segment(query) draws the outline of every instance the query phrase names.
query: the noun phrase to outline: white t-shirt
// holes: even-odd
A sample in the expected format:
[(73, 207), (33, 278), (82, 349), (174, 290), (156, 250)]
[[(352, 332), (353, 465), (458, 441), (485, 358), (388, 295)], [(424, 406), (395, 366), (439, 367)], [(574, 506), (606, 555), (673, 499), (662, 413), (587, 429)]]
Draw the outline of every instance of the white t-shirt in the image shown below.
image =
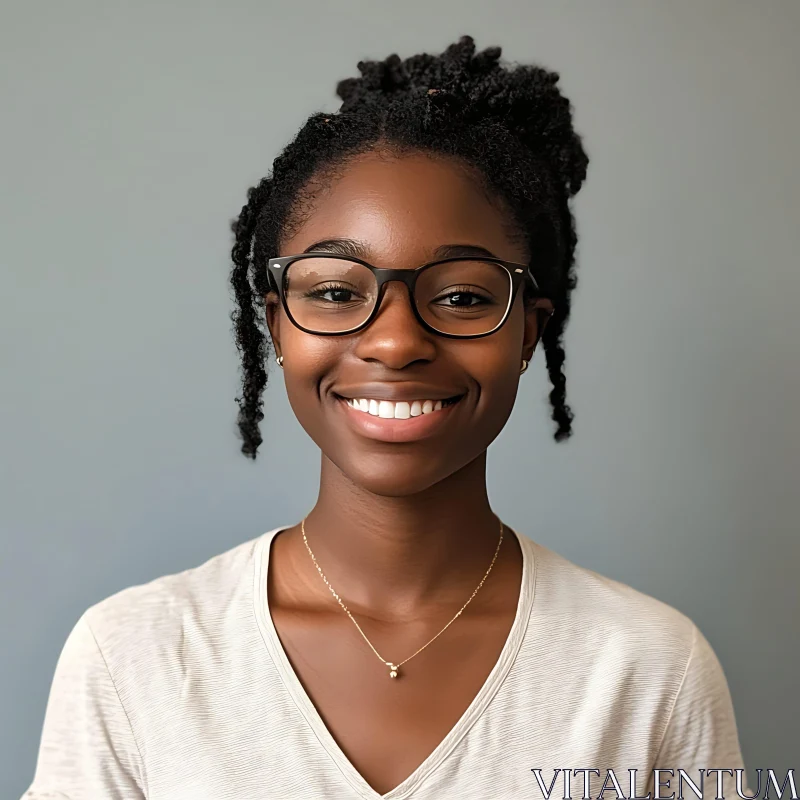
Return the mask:
[[(726, 769), (734, 772), (705, 774), (705, 797), (715, 797), (719, 774), (725, 797), (735, 797), (735, 770), (744, 769), (730, 694), (720, 663), (706, 638), (688, 617), (661, 601), (573, 563), (548, 548), (516, 533), (523, 553), (522, 581), (516, 616), (498, 661), (470, 706), (441, 743), (409, 777), (384, 796), (373, 790), (345, 757), (306, 694), (281, 645), (267, 608), (266, 579), (271, 540), (284, 526), (236, 546), (194, 568), (122, 590), (87, 609), (74, 626), (59, 657), (49, 697), (34, 780), (23, 798), (87, 800), (288, 800), (297, 798), (415, 800), (543, 798), (552, 782), (552, 798), (582, 798), (587, 778), (591, 798), (678, 795), (678, 768), (699, 786), (701, 770)], [(674, 770), (660, 773), (661, 790), (654, 792), (653, 769)], [(750, 795), (747, 778), (742, 774), (742, 792)], [(696, 797), (684, 780), (683, 796)]]

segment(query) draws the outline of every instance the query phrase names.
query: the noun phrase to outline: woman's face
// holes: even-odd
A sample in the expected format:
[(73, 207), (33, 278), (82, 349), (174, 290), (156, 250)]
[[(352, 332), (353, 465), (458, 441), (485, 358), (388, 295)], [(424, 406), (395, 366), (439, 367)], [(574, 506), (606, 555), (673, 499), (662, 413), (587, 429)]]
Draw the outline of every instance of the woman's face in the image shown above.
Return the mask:
[[(276, 352), (284, 356), (283, 370), (289, 401), (301, 425), (329, 459), (355, 484), (382, 496), (401, 496), (419, 492), (451, 475), (483, 454), (505, 425), (516, 397), (522, 358), (530, 360), (538, 337), (535, 309), (525, 307), (519, 290), (509, 317), (500, 330), (482, 338), (461, 340), (444, 338), (424, 329), (415, 318), (405, 285), (390, 282), (377, 315), (366, 329), (342, 336), (315, 336), (299, 330), (287, 317), (274, 292), (267, 295), (267, 318)], [(376, 267), (412, 270), (436, 258), (434, 251), (442, 245), (478, 245), (503, 260), (527, 263), (525, 249), (508, 238), (501, 213), (463, 172), (446, 161), (415, 154), (392, 160), (372, 153), (359, 157), (316, 198), (307, 219), (282, 243), (280, 256), (298, 254), (320, 241), (337, 238), (355, 239), (367, 249), (363, 258)], [(382, 419), (349, 406), (342, 397), (407, 402), (442, 399), (461, 396), (455, 405), (408, 419)], [(552, 308), (546, 300), (538, 306)]]

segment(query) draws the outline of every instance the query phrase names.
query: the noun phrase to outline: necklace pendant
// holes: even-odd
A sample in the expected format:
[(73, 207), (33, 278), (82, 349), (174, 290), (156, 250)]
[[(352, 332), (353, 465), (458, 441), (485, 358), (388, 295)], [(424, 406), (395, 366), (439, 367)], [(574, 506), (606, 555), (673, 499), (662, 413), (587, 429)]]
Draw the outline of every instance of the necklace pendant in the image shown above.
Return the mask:
[(398, 677), (398, 673), (399, 667), (390, 662), (386, 662), (387, 666), (391, 669), (389, 673), (390, 678), (395, 679)]

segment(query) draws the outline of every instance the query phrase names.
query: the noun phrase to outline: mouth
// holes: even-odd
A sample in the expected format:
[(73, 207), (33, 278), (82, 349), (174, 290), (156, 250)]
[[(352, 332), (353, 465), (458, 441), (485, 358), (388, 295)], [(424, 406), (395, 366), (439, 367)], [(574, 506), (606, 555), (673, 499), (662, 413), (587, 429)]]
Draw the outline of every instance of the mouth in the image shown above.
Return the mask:
[(407, 442), (420, 440), (435, 435), (453, 416), (453, 412), (465, 395), (464, 394), (440, 400), (423, 399), (397, 402), (367, 398), (348, 398), (338, 395), (334, 395), (337, 404), (344, 412), (346, 420), (355, 431), (368, 438), (389, 442)]

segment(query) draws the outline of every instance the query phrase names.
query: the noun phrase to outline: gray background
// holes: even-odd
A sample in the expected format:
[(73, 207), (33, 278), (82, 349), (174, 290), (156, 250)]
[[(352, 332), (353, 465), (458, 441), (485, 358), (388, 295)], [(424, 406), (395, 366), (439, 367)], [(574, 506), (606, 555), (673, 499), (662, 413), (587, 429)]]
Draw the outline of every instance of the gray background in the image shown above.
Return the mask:
[(531, 2), (322, 0), (137, 3), (85, 1), (3, 3), (1, 31), (0, 350), (2, 365), (0, 596), (0, 798), (16, 798), (31, 780), (54, 662), (69, 630), (85, 607), (122, 588), (190, 567), (268, 529), (297, 521), (316, 499), (318, 452), (291, 415), (278, 369), (266, 398), (265, 444), (255, 464), (239, 454), (234, 428), (238, 362), (228, 320), (228, 220), (312, 110), (336, 110), (335, 80), (355, 74), (358, 59), (438, 50), (468, 32), (480, 48), (499, 43), (507, 59), (539, 62), (559, 72), (593, 163), (575, 206), (579, 227), (579, 285), (566, 338), (569, 400), (576, 414), (574, 438), (560, 446), (552, 440), (543, 361), (538, 355), (525, 377), (512, 419), (489, 452), (491, 502), (507, 523), (571, 559), (666, 601), (693, 618), (715, 648), (730, 682), (747, 769), (800, 767), (799, 705), (800, 609), (797, 494), (800, 487), (800, 270), (800, 161), (797, 157), (800, 2)]

